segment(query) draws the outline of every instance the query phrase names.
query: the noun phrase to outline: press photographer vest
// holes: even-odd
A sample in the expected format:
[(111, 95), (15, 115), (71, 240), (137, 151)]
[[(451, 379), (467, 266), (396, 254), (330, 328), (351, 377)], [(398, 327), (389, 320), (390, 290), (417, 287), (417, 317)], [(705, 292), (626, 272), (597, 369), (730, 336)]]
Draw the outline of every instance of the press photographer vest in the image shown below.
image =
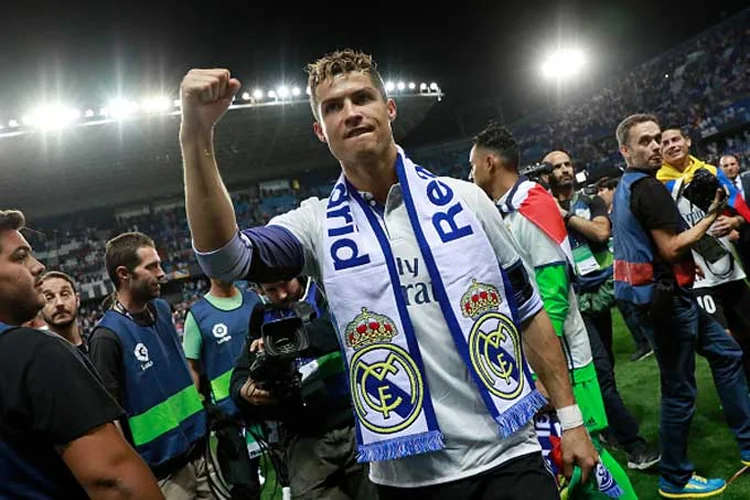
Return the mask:
[[(580, 288), (581, 292), (595, 291), (599, 286), (612, 276), (611, 254), (606, 248), (599, 252), (594, 252), (585, 236), (575, 230), (568, 227), (568, 233), (576, 264), (577, 283)], [(571, 204), (570, 213), (576, 216), (589, 221), (592, 219), (589, 205), (584, 197), (579, 194), (575, 194)], [(579, 272), (578, 265), (582, 251), (590, 253), (594, 258), (599, 269), (585, 274)]]
[(97, 326), (107, 328), (116, 334), (122, 346), (124, 387), (122, 403), (128, 416), (128, 422), (132, 443), (143, 459), (152, 467), (186, 453), (194, 443), (206, 435), (206, 415), (197, 390), (194, 385), (172, 320), (170, 307), (164, 300), (156, 299), (152, 303), (156, 311), (156, 322), (150, 326), (141, 326), (130, 317), (111, 309), (107, 311)]
[[(654, 253), (651, 239), (631, 210), (632, 184), (648, 176), (645, 172), (625, 171), (615, 192), (612, 214), (613, 230), (615, 245), (614, 277), (615, 295), (617, 299), (626, 300), (636, 304), (649, 304), (652, 298), (655, 279), (654, 272)], [(688, 286), (692, 284), (695, 273), (694, 267), (683, 261), (674, 265), (670, 267), (679, 286)]]
[(238, 410), (230, 396), (230, 381), (235, 362), (241, 352), (248, 333), (250, 316), (254, 308), (260, 301), (257, 295), (251, 291), (240, 292), (242, 296), (242, 303), (240, 307), (229, 311), (219, 309), (204, 297), (199, 300), (191, 307), (190, 311), (199, 328), (202, 338), (201, 359), (206, 375), (210, 382), (211, 392), (213, 403), (220, 407), (227, 415), (234, 416), (238, 415)]

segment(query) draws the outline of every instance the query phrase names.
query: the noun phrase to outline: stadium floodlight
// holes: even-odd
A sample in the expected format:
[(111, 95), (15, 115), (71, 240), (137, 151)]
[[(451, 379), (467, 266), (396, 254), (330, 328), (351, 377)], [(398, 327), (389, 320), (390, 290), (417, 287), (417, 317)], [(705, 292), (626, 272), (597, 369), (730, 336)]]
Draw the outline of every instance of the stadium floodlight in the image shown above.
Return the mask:
[(408, 84), (408, 88), (411, 90), (413, 90), (417, 87), (416, 86), (415, 82), (411, 82)]
[(420, 91), (424, 92), (428, 90), (428, 86), (426, 83), (422, 82), (419, 87)]
[(274, 91), (272, 90), (268, 92), (268, 97), (273, 99), (277, 99), (277, 93)]
[(95, 113), (92, 109), (88, 109), (84, 112), (84, 116), (87, 118), (92, 118), (95, 114)]
[(439, 88), (436, 82), (431, 82), (429, 86), (429, 89), (436, 92), (439, 91)]
[(289, 96), (290, 92), (288, 87), (284, 85), (282, 85), (277, 88), (277, 93), (280, 98), (283, 99), (287, 98)]
[(166, 112), (170, 107), (171, 103), (169, 99), (165, 97), (161, 96), (153, 97), (144, 100), (142, 104), (142, 108), (149, 113), (157, 113)]
[(120, 98), (116, 98), (109, 102), (106, 108), (108, 117), (119, 120), (125, 119), (131, 116), (137, 110), (138, 106), (135, 102)]
[(300, 95), (301, 91), (300, 91), (299, 87), (294, 87), (292, 90), (292, 95), (296, 97)]
[(79, 110), (63, 104), (50, 104), (38, 107), (29, 114), (23, 118), (24, 124), (46, 130), (62, 129), (82, 116)]
[(397, 89), (400, 91), (402, 91), (406, 88), (406, 84), (404, 82), (400, 81), (397, 85)]
[(18, 121), (13, 119), (8, 122), (8, 126), (11, 128), (16, 128), (20, 126), (19, 122)]
[(257, 100), (258, 100), (262, 99), (264, 94), (262, 90), (260, 89), (255, 89), (253, 93), (253, 98)]
[(249, 92), (243, 92), (241, 97), (242, 97), (243, 100), (248, 101), (251, 99), (251, 96)]
[(391, 92), (394, 90), (395, 86), (394, 82), (390, 81), (389, 81), (385, 83), (385, 88), (387, 92)]
[(566, 79), (577, 76), (586, 64), (586, 56), (582, 49), (574, 48), (565, 48), (553, 51), (546, 57), (541, 66), (542, 75), (547, 78), (553, 78), (559, 80)]

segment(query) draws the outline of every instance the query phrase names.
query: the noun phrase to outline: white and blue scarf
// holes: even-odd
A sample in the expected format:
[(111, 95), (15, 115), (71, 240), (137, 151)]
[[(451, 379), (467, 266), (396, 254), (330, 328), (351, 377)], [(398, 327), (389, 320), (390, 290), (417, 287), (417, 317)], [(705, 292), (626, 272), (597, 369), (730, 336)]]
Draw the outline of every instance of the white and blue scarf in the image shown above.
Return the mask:
[[(445, 444), (436, 419), (417, 340), (402, 290), (391, 247), (380, 217), (342, 175), (333, 188), (326, 209), (325, 256), (322, 272), (333, 315), (347, 363), (351, 393), (357, 419), (358, 461), (363, 462), (390, 460), (443, 449)], [(396, 170), (407, 212), (447, 326), (491, 416), (497, 422), (500, 436), (506, 438), (524, 426), (545, 403), (544, 398), (536, 391), (522, 352), (518, 319), (512, 291), (495, 253), (480, 223), (451, 188), (427, 170), (411, 162), (399, 147)]]

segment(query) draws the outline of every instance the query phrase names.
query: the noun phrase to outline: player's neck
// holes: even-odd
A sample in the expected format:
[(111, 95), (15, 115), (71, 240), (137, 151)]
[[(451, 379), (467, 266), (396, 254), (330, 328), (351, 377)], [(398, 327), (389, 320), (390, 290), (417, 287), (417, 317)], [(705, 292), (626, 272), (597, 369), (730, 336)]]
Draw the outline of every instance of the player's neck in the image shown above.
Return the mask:
[(231, 298), (236, 296), (239, 290), (233, 285), (228, 288), (217, 286), (212, 286), (209, 293), (216, 298)]
[(131, 314), (137, 314), (142, 313), (145, 309), (147, 305), (148, 301), (142, 301), (134, 298), (130, 292), (126, 290), (122, 290), (117, 292), (117, 299), (127, 311)]
[(355, 164), (346, 165), (342, 163), (342, 168), (347, 179), (351, 183), (353, 187), (359, 191), (370, 193), (378, 203), (384, 204), (386, 200), (391, 187), (398, 182), (395, 167), (396, 160), (398, 154), (395, 143), (391, 143), (385, 153), (367, 160), (359, 161)]
[(518, 172), (506, 172), (502, 175), (495, 176), (491, 191), (491, 196), (494, 201), (498, 201), (515, 185), (519, 178)]
[(81, 345), (83, 341), (78, 324), (77, 320), (74, 320), (70, 325), (64, 328), (56, 328), (50, 327), (50, 330), (64, 338), (69, 342), (75, 346)]

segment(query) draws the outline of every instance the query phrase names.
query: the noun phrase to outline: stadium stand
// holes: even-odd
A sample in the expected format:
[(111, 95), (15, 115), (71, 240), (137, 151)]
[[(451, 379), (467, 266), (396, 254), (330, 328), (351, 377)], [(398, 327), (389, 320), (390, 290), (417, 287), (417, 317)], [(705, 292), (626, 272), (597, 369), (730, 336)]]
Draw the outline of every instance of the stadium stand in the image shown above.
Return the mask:
[[(49, 145), (46, 155), (31, 152), (34, 138), (21, 138), (4, 154), (48, 166), (64, 154), (73, 154), (51, 174), (35, 198), (50, 196), (49, 204), (36, 211), (30, 239), (46, 266), (69, 273), (78, 279), (84, 305), (84, 326), (92, 325), (97, 315), (98, 301), (113, 290), (103, 268), (104, 243), (114, 235), (127, 230), (140, 230), (155, 238), (170, 280), (179, 284), (171, 293), (179, 326), (184, 319), (184, 311), (206, 288), (196, 280), (203, 276), (193, 256), (182, 199), (175, 124), (159, 128), (148, 124), (139, 130), (119, 131), (119, 145), (107, 173), (108, 191), (94, 178), (93, 169), (102, 167), (102, 150), (72, 153), (72, 146)], [(564, 106), (546, 110), (510, 124), (515, 135), (521, 140), (524, 163), (536, 162), (550, 149), (562, 147), (571, 151), (579, 167), (586, 169), (592, 180), (617, 170), (622, 163), (614, 140), (614, 130), (619, 118), (636, 111), (654, 112), (666, 123), (686, 124), (702, 156), (715, 164), (723, 153), (737, 154), (743, 171), (750, 167), (750, 8), (736, 16), (619, 77), (592, 96), (583, 97)], [(309, 132), (309, 107), (292, 105), (279, 112), (272, 109), (254, 110), (243, 116), (231, 116), (219, 137), (218, 158), (229, 185), (240, 225), (246, 227), (264, 223), (277, 214), (287, 211), (309, 196), (327, 196), (338, 174), (323, 147)], [(442, 175), (467, 178), (469, 138), (409, 151), (414, 160)], [(432, 103), (414, 101), (396, 136), (405, 134), (423, 118)], [(0, 195), (34, 215), (26, 206), (38, 206), (5, 183)], [(67, 194), (83, 188), (83, 194), (72, 200), (51, 191), (63, 181)], [(99, 130), (91, 141), (104, 140), (106, 150), (116, 132)], [(136, 134), (142, 150), (128, 152), (128, 145), (134, 143)], [(90, 196), (95, 198), (87, 211), (80, 211)], [(283, 139), (277, 134), (284, 127), (293, 127)], [(136, 198), (155, 200), (136, 204), (129, 200)], [(5, 180), (21, 171), (5, 171)], [(288, 178), (277, 179), (281, 166)]]

